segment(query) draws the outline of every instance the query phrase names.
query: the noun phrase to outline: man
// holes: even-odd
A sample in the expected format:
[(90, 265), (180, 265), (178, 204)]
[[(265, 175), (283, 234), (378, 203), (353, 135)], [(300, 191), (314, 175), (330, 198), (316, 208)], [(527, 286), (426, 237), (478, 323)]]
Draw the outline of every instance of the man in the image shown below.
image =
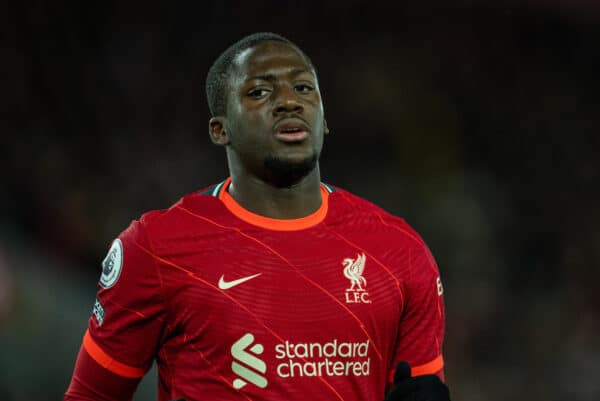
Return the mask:
[(367, 400), (374, 401), (389, 400), (449, 400), (443, 377), (444, 306), (438, 268), (422, 239), (402, 220), (341, 189), (321, 183), (318, 160), (327, 129), (315, 67), (303, 51), (283, 37), (262, 32), (242, 39), (223, 53), (209, 70), (206, 87), (210, 110), (209, 133), (213, 143), (225, 147), (231, 177), (222, 182), (184, 197), (168, 210), (146, 213), (115, 240), (103, 262), (99, 291), (65, 400), (130, 400), (138, 382), (156, 359), (159, 377), (159, 399), (214, 400)]

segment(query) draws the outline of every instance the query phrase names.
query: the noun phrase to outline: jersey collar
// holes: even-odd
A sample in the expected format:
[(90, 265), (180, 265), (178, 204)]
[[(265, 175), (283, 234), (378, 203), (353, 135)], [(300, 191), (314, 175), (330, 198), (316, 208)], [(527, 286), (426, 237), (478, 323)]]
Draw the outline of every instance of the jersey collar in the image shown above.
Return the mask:
[(228, 177), (224, 182), (218, 185), (215, 189), (214, 196), (218, 197), (229, 211), (237, 217), (244, 221), (253, 225), (272, 230), (281, 231), (293, 231), (305, 229), (319, 224), (326, 216), (328, 209), (328, 198), (331, 191), (328, 187), (323, 184), (320, 185), (322, 202), (318, 210), (307, 216), (295, 219), (276, 219), (263, 216), (254, 213), (242, 207), (229, 193), (227, 189), (231, 182), (231, 177)]

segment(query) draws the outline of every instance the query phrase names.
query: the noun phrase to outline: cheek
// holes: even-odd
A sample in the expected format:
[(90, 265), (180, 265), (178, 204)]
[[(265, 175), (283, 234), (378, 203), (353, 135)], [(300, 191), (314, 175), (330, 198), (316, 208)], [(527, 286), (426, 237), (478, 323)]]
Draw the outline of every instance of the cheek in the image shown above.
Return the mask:
[(262, 140), (268, 136), (271, 132), (273, 122), (266, 113), (260, 110), (248, 112), (245, 118), (244, 122), (246, 131), (250, 131), (250, 135), (257, 140)]
[(271, 129), (270, 122), (262, 115), (259, 113), (247, 112), (243, 115), (236, 116), (235, 123), (231, 126), (230, 137), (231, 142), (238, 147), (242, 147), (249, 149), (264, 147), (265, 142), (267, 142), (271, 134)]

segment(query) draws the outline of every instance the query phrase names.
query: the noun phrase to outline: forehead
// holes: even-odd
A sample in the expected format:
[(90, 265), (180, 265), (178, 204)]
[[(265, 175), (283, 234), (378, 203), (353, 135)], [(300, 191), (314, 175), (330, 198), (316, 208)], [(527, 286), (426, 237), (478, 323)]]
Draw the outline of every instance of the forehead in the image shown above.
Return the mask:
[(243, 81), (254, 76), (274, 75), (276, 76), (284, 74), (291, 71), (305, 70), (314, 74), (313, 68), (300, 51), (288, 43), (275, 41), (267, 41), (250, 48), (244, 50), (234, 59), (233, 64), (232, 79), (234, 82), (239, 80)]

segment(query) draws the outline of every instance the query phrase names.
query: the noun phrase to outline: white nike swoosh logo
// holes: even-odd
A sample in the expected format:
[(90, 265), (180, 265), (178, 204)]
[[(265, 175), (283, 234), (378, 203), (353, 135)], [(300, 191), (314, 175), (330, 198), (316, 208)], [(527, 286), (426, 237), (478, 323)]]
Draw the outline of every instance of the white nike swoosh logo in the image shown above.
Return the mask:
[(238, 285), (255, 278), (261, 275), (263, 273), (258, 273), (253, 275), (241, 278), (236, 280), (230, 281), (225, 281), (224, 279), (224, 275), (221, 276), (218, 285), (219, 288), (223, 290), (227, 290)]

